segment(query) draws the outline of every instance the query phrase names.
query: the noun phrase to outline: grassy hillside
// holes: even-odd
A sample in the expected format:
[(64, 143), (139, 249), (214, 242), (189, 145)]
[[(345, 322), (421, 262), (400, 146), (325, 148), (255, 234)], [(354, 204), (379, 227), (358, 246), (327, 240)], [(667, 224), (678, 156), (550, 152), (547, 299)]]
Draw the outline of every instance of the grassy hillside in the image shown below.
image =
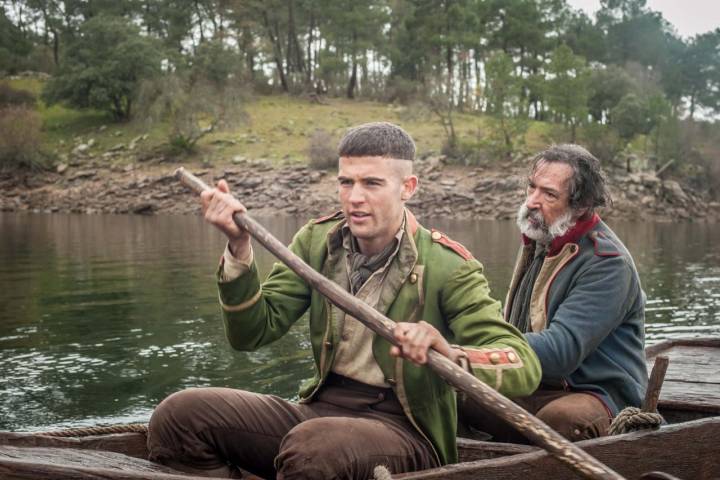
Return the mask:
[[(428, 111), (421, 108), (382, 104), (375, 102), (337, 98), (326, 99), (324, 104), (311, 103), (305, 98), (282, 95), (256, 96), (248, 100), (245, 106), (246, 119), (233, 129), (216, 132), (202, 139), (194, 155), (198, 161), (206, 160), (215, 163), (229, 162), (235, 156), (286, 163), (306, 163), (310, 136), (317, 129), (324, 129), (337, 140), (348, 127), (364, 122), (384, 120), (400, 124), (410, 132), (417, 142), (419, 154), (439, 153), (446, 138), (439, 120)], [(120, 143), (128, 143), (132, 138), (147, 134), (149, 138), (138, 145), (138, 151), (161, 146), (167, 142), (170, 125), (160, 122), (153, 123), (140, 119), (124, 123), (115, 123), (107, 113), (91, 110), (81, 111), (58, 106), (47, 107), (39, 99), (37, 108), (42, 118), (45, 150), (57, 155), (71, 151), (76, 144), (94, 139), (93, 152), (102, 152)], [(461, 140), (473, 142), (487, 135), (486, 120), (483, 116), (453, 113), (456, 133)], [(536, 151), (551, 141), (552, 125), (532, 121), (526, 136), (523, 149), (529, 152)], [(37, 79), (16, 79), (9, 82), (13, 88), (31, 91), (39, 97), (42, 89), (42, 81)]]

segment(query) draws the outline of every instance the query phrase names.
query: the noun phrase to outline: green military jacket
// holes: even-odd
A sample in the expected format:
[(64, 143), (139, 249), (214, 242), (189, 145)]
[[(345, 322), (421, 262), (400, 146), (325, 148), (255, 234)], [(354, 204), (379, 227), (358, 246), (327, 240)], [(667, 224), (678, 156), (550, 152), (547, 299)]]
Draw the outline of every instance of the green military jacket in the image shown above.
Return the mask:
[[(435, 326), (450, 342), (459, 346), (466, 352), (469, 367), (478, 378), (508, 397), (529, 395), (537, 388), (541, 375), (539, 361), (519, 331), (504, 321), (499, 303), (491, 298), (482, 265), (461, 246), (437, 231), (430, 231), (418, 225), (411, 213), (406, 211), (405, 231), (398, 252), (389, 267), (378, 308), (394, 321), (413, 322), (423, 320)], [(341, 332), (333, 320), (335, 307), (284, 264), (275, 264), (266, 281), (261, 285), (254, 262), (248, 272), (231, 281), (219, 283), (220, 299), (227, 336), (233, 348), (240, 350), (254, 350), (279, 338), (309, 309), (309, 325), (316, 372), (313, 378), (305, 382), (300, 391), (301, 402), (310, 402), (330, 371)], [(456, 432), (457, 424), (456, 396), (454, 390), (430, 369), (389, 355), (390, 343), (375, 335), (372, 352), (387, 381), (393, 388), (409, 420), (431, 443), (441, 464), (457, 462)], [(329, 276), (344, 259), (340, 229), (345, 222), (340, 213), (309, 223), (299, 230), (289, 248), (314, 269)]]

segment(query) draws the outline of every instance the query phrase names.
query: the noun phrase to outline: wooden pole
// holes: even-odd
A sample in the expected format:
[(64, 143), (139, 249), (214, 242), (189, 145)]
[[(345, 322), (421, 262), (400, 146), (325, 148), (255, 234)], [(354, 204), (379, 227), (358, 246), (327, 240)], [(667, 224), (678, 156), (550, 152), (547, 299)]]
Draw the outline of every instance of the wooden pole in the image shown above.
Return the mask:
[(658, 355), (655, 360), (648, 383), (645, 397), (642, 406), (642, 411), (652, 413), (657, 411), (657, 407), (660, 393), (667, 369), (669, 362), (668, 356)]
[[(453, 387), (463, 392), (488, 410), (514, 427), (537, 445), (544, 448), (559, 460), (583, 477), (590, 479), (623, 479), (621, 476), (570, 442), (544, 423), (472, 375), (440, 353), (431, 349), (428, 353), (427, 366)], [(247, 214), (237, 212), (233, 217), (236, 224), (247, 232), (310, 285), (326, 297), (335, 305), (359, 321), (392, 344), (397, 344), (393, 334), (394, 322), (337, 285), (309, 266), (264, 228)], [(202, 181), (181, 167), (174, 173), (180, 181), (198, 194), (211, 188)]]

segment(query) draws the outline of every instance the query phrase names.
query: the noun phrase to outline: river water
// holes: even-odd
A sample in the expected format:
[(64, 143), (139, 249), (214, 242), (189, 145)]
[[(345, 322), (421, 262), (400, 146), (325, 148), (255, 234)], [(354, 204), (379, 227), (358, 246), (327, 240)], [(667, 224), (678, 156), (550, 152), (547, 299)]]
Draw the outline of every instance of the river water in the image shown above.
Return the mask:
[[(312, 374), (305, 323), (299, 322), (283, 339), (254, 353), (233, 352), (226, 342), (219, 314), (214, 276), (224, 239), (197, 216), (101, 216), (0, 213), (0, 430), (31, 431), (64, 427), (147, 421), (154, 405), (170, 393), (191, 386), (229, 386), (293, 398), (300, 381)], [(647, 296), (647, 344), (673, 337), (720, 335), (720, 225), (681, 223), (610, 223), (634, 256)], [(513, 222), (424, 219), (422, 223), (442, 230), (465, 245), (483, 262), (495, 297), (504, 299), (519, 241)], [(287, 242), (302, 223), (298, 218), (259, 218), (280, 239)], [(255, 249), (261, 274), (266, 274), (274, 260), (261, 247)]]

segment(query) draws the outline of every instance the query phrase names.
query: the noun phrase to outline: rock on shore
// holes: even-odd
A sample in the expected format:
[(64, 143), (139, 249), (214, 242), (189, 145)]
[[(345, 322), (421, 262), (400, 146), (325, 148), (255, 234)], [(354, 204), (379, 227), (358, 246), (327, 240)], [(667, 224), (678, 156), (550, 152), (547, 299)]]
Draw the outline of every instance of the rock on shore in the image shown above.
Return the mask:
[[(99, 163), (72, 163), (59, 165), (55, 172), (0, 174), (0, 211), (137, 214), (198, 214), (200, 210), (198, 199), (175, 180), (173, 172), (178, 165), (164, 163), (140, 164), (106, 167)], [(525, 163), (517, 162), (503, 170), (445, 165), (441, 158), (433, 157), (416, 162), (416, 170), (420, 178), (420, 189), (408, 205), (420, 217), (512, 219), (524, 195), (527, 173)], [(256, 215), (295, 215), (308, 218), (329, 213), (337, 209), (335, 172), (314, 170), (302, 165), (273, 166), (265, 162), (242, 159), (227, 166), (210, 168), (186, 167), (210, 184), (224, 178), (230, 184), (232, 192)], [(628, 174), (611, 172), (608, 180), (614, 199), (613, 206), (603, 210), (603, 217), (672, 221), (677, 220), (720, 221), (720, 203), (710, 201), (705, 194), (691, 191), (674, 180), (663, 180), (651, 173)]]

